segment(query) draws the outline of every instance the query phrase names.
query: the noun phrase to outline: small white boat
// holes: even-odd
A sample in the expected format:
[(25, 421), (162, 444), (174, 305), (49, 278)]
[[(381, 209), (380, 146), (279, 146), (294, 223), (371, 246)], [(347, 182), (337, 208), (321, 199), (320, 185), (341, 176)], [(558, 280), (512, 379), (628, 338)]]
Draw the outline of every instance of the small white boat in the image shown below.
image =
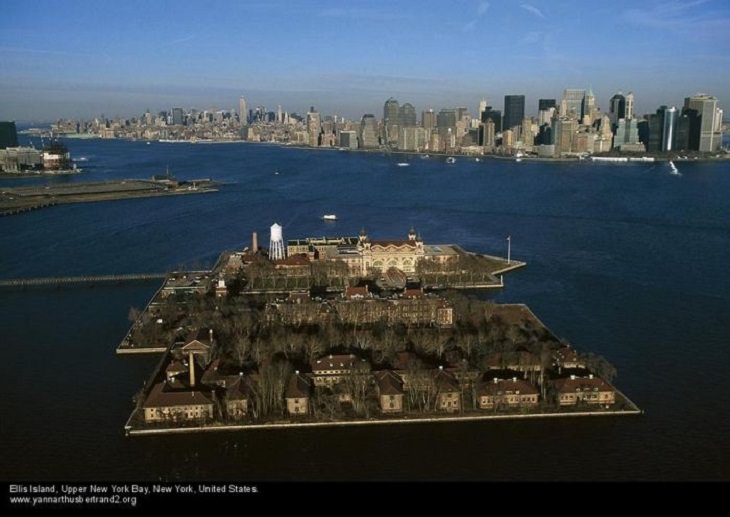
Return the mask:
[(480, 162), (481, 161), (480, 158), (476, 157), (478, 158), (475, 158), (475, 162)]
[(325, 214), (327, 215), (323, 215), (322, 218), (325, 221), (336, 221), (337, 219), (336, 215), (334, 214)]
[(402, 167), (406, 167), (410, 166), (410, 163), (406, 162), (399, 162), (398, 161), (397, 166)]
[(422, 154), (421, 159), (428, 159), (431, 157), (427, 154), (423, 155)]
[(446, 159), (446, 163), (449, 164), (454, 164), (456, 162), (456, 158), (454, 157), (449, 157)]

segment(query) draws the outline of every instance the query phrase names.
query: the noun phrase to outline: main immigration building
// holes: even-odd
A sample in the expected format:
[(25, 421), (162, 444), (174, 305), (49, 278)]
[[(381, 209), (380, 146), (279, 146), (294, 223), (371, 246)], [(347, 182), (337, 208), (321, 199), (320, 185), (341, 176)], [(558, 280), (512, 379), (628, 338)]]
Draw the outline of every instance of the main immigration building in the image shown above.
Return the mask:
[(442, 263), (458, 257), (457, 247), (451, 244), (435, 245), (426, 245), (412, 227), (405, 240), (370, 240), (365, 230), (361, 231), (358, 237), (312, 237), (287, 241), (287, 253), (290, 258), (296, 255), (306, 255), (312, 260), (340, 260), (347, 264), (353, 274), (366, 275), (373, 269), (385, 271), (391, 268), (396, 268), (407, 274), (415, 273), (417, 263), (423, 259), (436, 261)]

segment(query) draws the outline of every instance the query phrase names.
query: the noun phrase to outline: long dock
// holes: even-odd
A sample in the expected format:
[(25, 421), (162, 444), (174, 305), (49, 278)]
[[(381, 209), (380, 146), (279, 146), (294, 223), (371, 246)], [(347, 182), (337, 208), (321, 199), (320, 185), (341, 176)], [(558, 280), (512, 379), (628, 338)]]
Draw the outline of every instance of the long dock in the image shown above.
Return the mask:
[(162, 279), (166, 278), (167, 273), (136, 273), (132, 274), (119, 274), (87, 276), (52, 277), (30, 278), (21, 278), (0, 280), (0, 287), (26, 287), (49, 286), (57, 286), (77, 284), (116, 283)]

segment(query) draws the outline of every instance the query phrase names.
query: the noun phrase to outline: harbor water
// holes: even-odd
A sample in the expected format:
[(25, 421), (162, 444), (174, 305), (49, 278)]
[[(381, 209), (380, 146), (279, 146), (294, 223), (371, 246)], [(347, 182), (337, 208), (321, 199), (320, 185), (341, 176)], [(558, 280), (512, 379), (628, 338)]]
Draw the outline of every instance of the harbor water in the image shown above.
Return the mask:
[[(485, 294), (501, 302), (525, 302), (554, 332), (580, 348), (606, 356), (618, 369), (617, 386), (646, 411), (639, 417), (484, 422), (242, 432), (126, 438), (122, 427), (132, 408), (132, 399), (158, 359), (154, 357), (116, 357), (115, 348), (127, 330), (129, 307), (142, 307), (159, 286), (157, 281), (54, 288), (2, 289), (0, 298), (3, 358), (0, 364), (0, 479), (8, 480), (374, 480), (730, 480), (730, 420), (723, 395), (730, 390), (730, 276), (726, 270), (730, 249), (730, 162), (675, 162), (678, 174), (666, 162), (622, 164), (521, 162), (459, 157), (450, 165), (445, 158), (299, 149), (262, 144), (183, 144), (69, 139), (67, 145), (86, 173), (71, 177), (0, 180), (2, 186), (150, 177), (168, 170), (179, 179), (210, 178), (224, 183), (218, 193), (56, 206), (0, 219), (0, 278), (150, 273), (212, 265), (221, 251), (248, 247), (253, 230), (265, 242), (270, 224), (281, 223), (285, 238), (313, 235), (354, 235), (364, 227), (373, 238), (403, 238), (413, 225), (428, 243), (456, 243), (472, 251), (505, 256), (510, 235), (512, 256), (529, 266), (506, 276), (502, 291)], [(323, 221), (323, 214), (336, 214), (336, 221)]]

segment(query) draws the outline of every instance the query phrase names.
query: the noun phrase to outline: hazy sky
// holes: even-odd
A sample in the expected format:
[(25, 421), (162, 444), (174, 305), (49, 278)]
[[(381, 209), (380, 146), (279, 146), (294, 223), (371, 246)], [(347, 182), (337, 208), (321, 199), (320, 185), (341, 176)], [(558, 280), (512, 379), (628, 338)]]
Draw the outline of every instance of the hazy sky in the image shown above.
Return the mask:
[(656, 1), (461, 0), (257, 1), (61, 1), (3, 0), (0, 12), (0, 119), (51, 120), (59, 117), (126, 116), (178, 107), (235, 108), (240, 95), (246, 95), (250, 106), (263, 105), (274, 111), (278, 103), (287, 111), (303, 112), (312, 104), (325, 113), (358, 117), (366, 111), (382, 116), (383, 103), (390, 95), (421, 109), (462, 105), (474, 112), (481, 96), (501, 110), (504, 94), (526, 94), (528, 114), (536, 114), (538, 97), (559, 98), (563, 89), (593, 87), (600, 107), (607, 109), (607, 99), (618, 89), (634, 91), (639, 113), (653, 111), (659, 104), (680, 105), (684, 97), (701, 91), (717, 96), (725, 110), (730, 104), (730, 0)]

